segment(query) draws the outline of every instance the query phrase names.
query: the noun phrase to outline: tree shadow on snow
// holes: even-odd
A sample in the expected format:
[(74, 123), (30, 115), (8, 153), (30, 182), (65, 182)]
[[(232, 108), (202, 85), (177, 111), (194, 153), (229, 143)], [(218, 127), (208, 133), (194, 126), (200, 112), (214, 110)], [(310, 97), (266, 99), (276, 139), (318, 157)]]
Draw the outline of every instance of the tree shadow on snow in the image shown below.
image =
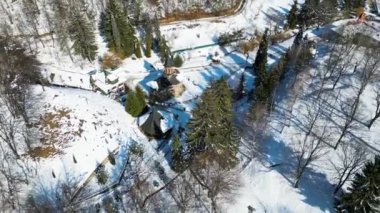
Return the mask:
[[(309, 168), (305, 172), (299, 186), (299, 193), (305, 196), (303, 201), (308, 204), (312, 206), (320, 208), (323, 211), (331, 211), (333, 208), (333, 186), (327, 179), (326, 175)], [(295, 153), (293, 152), (292, 148), (288, 147), (284, 142), (272, 136), (268, 136), (264, 141), (262, 149), (265, 154), (265, 161), (272, 165), (268, 167), (270, 167), (278, 172), (288, 181), (290, 185), (294, 185), (293, 170), (294, 172), (296, 163), (293, 157)]]
[[(288, 19), (286, 14), (288, 14), (289, 10), (285, 8), (281, 7), (280, 8), (280, 9), (275, 8), (271, 7), (267, 12), (263, 12), (267, 19), (267, 20), (275, 23), (281, 26), (282, 25), (284, 24), (284, 20)], [(274, 27), (273, 25), (272, 27)]]

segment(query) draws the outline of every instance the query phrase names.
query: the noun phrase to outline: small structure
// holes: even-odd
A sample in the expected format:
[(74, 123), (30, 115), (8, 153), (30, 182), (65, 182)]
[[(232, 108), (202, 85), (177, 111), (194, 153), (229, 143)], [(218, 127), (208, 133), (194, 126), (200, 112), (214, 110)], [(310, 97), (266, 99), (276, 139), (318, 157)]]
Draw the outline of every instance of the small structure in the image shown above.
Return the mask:
[(164, 65), (164, 73), (169, 76), (170, 75), (177, 73), (178, 73), (178, 71), (175, 66), (173, 59), (171, 57), (167, 57), (167, 58)]
[(107, 75), (107, 83), (110, 84), (114, 84), (118, 83), (119, 77), (117, 75), (110, 73), (112, 74)]
[(178, 76), (179, 72), (174, 66), (174, 63), (172, 59), (168, 58), (165, 63), (164, 71), (162, 76), (161, 76), (156, 80), (156, 84), (153, 86), (156, 86), (154, 94), (155, 97), (154, 100), (159, 102), (163, 102), (171, 98), (172, 97), (178, 97), (182, 95), (186, 88), (185, 88), (184, 84), (177, 79), (177, 74)]
[(212, 60), (212, 62), (217, 64), (220, 63), (221, 59), (221, 58), (218, 52), (215, 52), (214, 56), (213, 54), (211, 58)]
[(139, 118), (139, 127), (140, 129), (147, 137), (157, 139), (167, 138), (170, 134), (172, 130), (173, 124), (173, 117), (171, 114), (160, 112), (157, 107), (152, 107), (150, 111), (146, 114)]

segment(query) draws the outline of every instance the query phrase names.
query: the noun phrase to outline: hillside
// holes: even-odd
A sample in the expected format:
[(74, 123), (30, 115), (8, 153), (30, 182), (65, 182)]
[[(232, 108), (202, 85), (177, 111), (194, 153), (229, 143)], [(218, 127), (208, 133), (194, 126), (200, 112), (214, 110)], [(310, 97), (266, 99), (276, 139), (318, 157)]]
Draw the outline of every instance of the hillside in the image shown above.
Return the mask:
[[(235, 212), (320, 212), (359, 211), (376, 212), (380, 207), (378, 200), (380, 194), (377, 170), (368, 170), (380, 152), (380, 18), (371, 12), (371, 4), (362, 5), (361, 1), (310, 0), (294, 2), (290, 0), (228, 0), (212, 1), (190, 0), (185, 1), (147, 0), (130, 1), (112, 0), (6, 0), (0, 2), (0, 187), (2, 194), (0, 205), (3, 212)], [(373, 175), (366, 180), (358, 174)]]

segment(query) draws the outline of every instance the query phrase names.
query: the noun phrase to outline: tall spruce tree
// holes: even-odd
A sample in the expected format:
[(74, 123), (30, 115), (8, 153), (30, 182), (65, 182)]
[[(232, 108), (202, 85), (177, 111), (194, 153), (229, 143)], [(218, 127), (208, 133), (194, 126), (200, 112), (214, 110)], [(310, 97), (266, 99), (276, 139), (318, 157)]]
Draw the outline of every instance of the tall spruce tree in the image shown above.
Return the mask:
[(80, 12), (76, 12), (76, 13), (71, 19), (69, 30), (70, 38), (73, 42), (72, 48), (73, 48), (75, 53), (82, 56), (83, 58), (88, 60), (91, 61), (95, 60), (96, 53), (97, 49), (97, 47), (95, 43), (95, 36), (90, 23), (86, 17), (82, 14)]
[(189, 123), (189, 129), (188, 142), (191, 154), (196, 154), (200, 152), (206, 151), (215, 155), (213, 159), (221, 166), (227, 168), (234, 166), (237, 161), (236, 156), (238, 145), (238, 138), (232, 121), (233, 117), (232, 102), (232, 94), (225, 80), (222, 79), (213, 84), (202, 96), (202, 99), (197, 108), (193, 113), (193, 117)]
[(145, 32), (147, 33), (145, 37), (145, 56), (149, 58), (151, 57), (152, 40), (153, 38), (152, 33), (150, 30), (149, 32)]
[(173, 170), (177, 172), (182, 172), (185, 167), (186, 163), (184, 157), (183, 158), (182, 147), (181, 142), (179, 137), (177, 134), (173, 140), (171, 147), (172, 159), (171, 165)]
[(297, 19), (300, 26), (303, 26), (308, 27), (313, 24), (317, 21), (317, 14), (316, 12), (319, 5), (319, 0), (305, 0), (304, 4), (302, 6), (299, 14)]
[(142, 58), (141, 46), (139, 41), (136, 37), (135, 52), (135, 54), (137, 58)]
[(299, 31), (296, 36), (294, 40), (292, 48), (296, 48), (300, 46), (302, 43), (304, 37), (303, 36), (303, 28), (301, 27), (300, 26)]
[(102, 17), (103, 18), (101, 26), (104, 35), (108, 43), (108, 47), (114, 52), (116, 53), (122, 58), (131, 56), (134, 52), (135, 48), (135, 41), (136, 39), (134, 33), (134, 29), (129, 20), (127, 14), (123, 10), (120, 5), (120, 3), (115, 0), (109, 0), (105, 13)]
[(159, 40), (158, 51), (159, 55), (162, 63), (166, 62), (169, 57), (171, 57), (171, 52), (169, 46), (167, 44), (167, 40), (163, 37)]
[(297, 22), (297, 10), (298, 12), (297, 4), (298, 4), (297, 0), (295, 0), (288, 15), (287, 20), (287, 26), (289, 29), (293, 29), (296, 28), (297, 24), (298, 20)]
[(255, 60), (254, 65), (253, 64), (254, 71), (257, 77), (256, 80), (256, 86), (259, 86), (264, 83), (266, 78), (267, 78), (267, 67), (266, 69), (267, 64), (267, 60), (268, 52), (267, 54), (268, 48), (268, 29), (266, 29), (261, 41), (259, 47)]
[(135, 88), (136, 94), (136, 96), (138, 101), (140, 105), (141, 111), (142, 112), (146, 106), (145, 95), (145, 94), (142, 89), (138, 86)]
[(348, 189), (348, 192), (343, 194), (337, 208), (341, 212), (379, 212), (380, 210), (380, 156), (376, 156), (374, 161), (368, 162), (364, 167), (361, 173), (356, 174), (353, 181), (351, 185)]

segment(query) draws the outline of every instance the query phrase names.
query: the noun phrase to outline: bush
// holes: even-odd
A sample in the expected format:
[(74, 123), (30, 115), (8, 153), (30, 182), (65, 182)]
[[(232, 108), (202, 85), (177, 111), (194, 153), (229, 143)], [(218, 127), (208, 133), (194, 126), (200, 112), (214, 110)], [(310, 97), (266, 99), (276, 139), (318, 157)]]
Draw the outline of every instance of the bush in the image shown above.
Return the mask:
[(113, 152), (109, 151), (108, 155), (108, 159), (111, 164), (114, 165), (116, 164), (115, 156)]
[(119, 67), (122, 63), (122, 62), (121, 58), (116, 55), (112, 53), (106, 53), (103, 58), (102, 61), (102, 69), (106, 70), (109, 69), (113, 70)]
[(235, 41), (237, 41), (243, 38), (243, 32), (242, 30), (238, 30), (231, 33), (224, 33), (220, 35), (218, 39), (218, 43), (223, 46), (224, 45), (226, 45)]
[(144, 153), (144, 151), (141, 145), (139, 145), (135, 143), (133, 144), (132, 144), (130, 148), (130, 152), (134, 155), (140, 157), (142, 157)]
[(243, 41), (239, 43), (239, 47), (241, 51), (245, 54), (249, 52), (250, 51), (252, 51), (259, 46), (259, 41), (256, 39), (253, 38), (247, 41)]
[(181, 67), (182, 66), (184, 62), (181, 56), (180, 55), (176, 55), (176, 57), (174, 59), (174, 63), (175, 67)]
[(99, 165), (97, 169), (95, 171), (98, 182), (98, 183), (103, 185), (107, 182), (108, 178), (107, 173), (106, 175), (105, 167), (103, 165)]

